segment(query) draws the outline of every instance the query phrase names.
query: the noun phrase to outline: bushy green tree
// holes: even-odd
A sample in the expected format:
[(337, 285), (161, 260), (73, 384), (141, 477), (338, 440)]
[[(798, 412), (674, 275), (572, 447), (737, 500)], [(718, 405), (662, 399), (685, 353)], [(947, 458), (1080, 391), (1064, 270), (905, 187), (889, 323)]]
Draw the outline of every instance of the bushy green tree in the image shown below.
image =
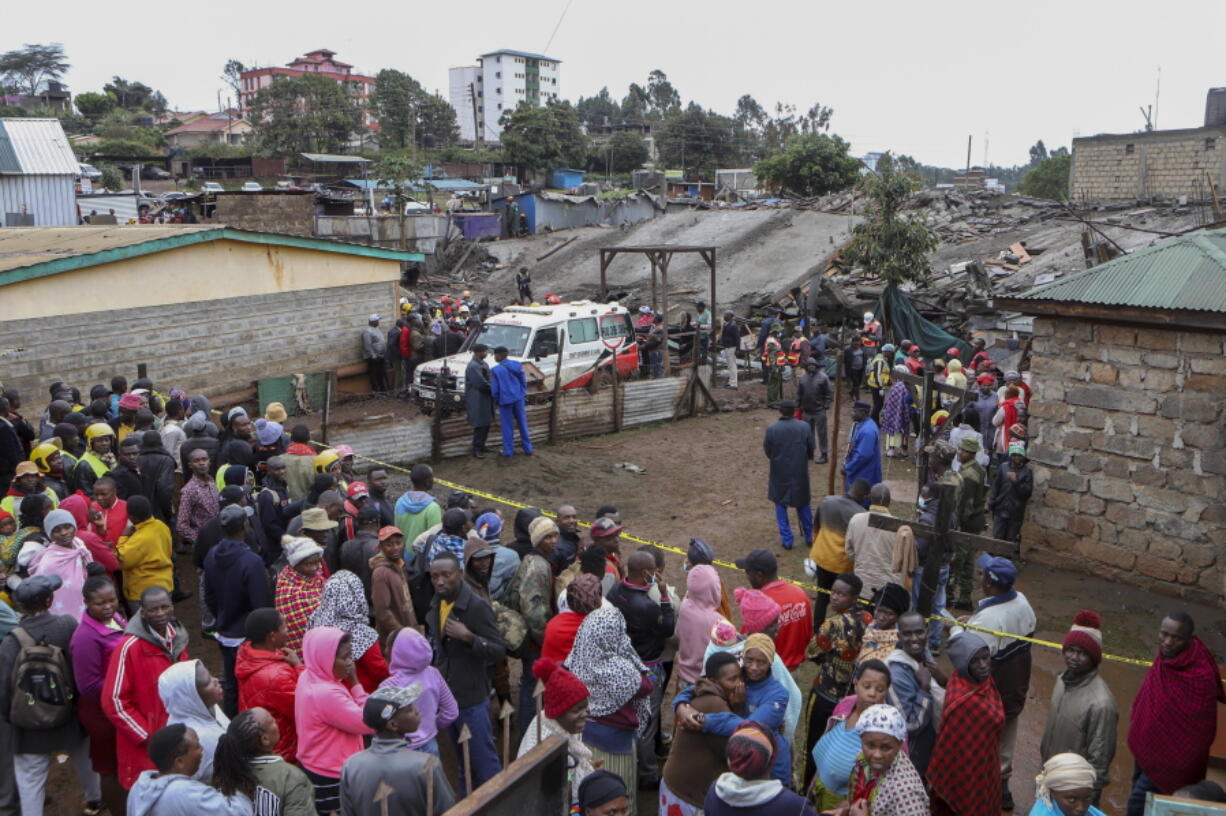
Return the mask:
[(645, 140), (637, 133), (626, 131), (619, 131), (612, 134), (605, 148), (609, 154), (609, 165), (614, 173), (629, 173), (641, 167), (649, 159), (649, 151)]
[(670, 115), (662, 124), (655, 128), (654, 133), (661, 162), (667, 167), (695, 170), (710, 179), (717, 168), (735, 165), (738, 154), (732, 120), (691, 102), (684, 110)]
[(141, 82), (127, 80), (115, 75), (111, 82), (104, 86), (104, 92), (114, 96), (117, 101), (118, 107), (127, 110), (142, 110), (155, 114), (164, 113), (168, 108), (166, 99), (160, 92)]
[(31, 96), (36, 96), (43, 90), (48, 82), (58, 80), (67, 72), (70, 66), (65, 56), (62, 45), (58, 43), (48, 44), (27, 44), (23, 47), (0, 54), (0, 75), (5, 83), (21, 93)]
[(301, 152), (339, 152), (359, 126), (359, 110), (350, 96), (341, 85), (325, 77), (306, 74), (300, 77), (280, 78), (258, 92), (252, 101), (249, 120), (252, 124), (258, 152), (263, 155), (286, 156)]
[(124, 158), (146, 158), (161, 157), (160, 151), (147, 143), (133, 139), (112, 138), (108, 140), (104, 138), (96, 143), (84, 146), (83, 150), (87, 151), (89, 155), (95, 155)]
[(918, 214), (903, 214), (903, 207), (915, 189), (916, 182), (910, 174), (896, 171), (892, 156), (888, 152), (878, 160), (875, 171), (862, 176), (861, 187), (866, 205), (865, 220), (854, 227), (852, 240), (843, 253), (844, 259), (853, 265), (862, 267), (892, 285), (909, 281), (930, 282), (931, 269), (928, 256), (939, 244), (939, 239)]
[(101, 174), (99, 181), (99, 186), (103, 189), (109, 191), (117, 191), (122, 189), (124, 180), (120, 171), (114, 165), (108, 164), (102, 164), (96, 168)]
[(76, 107), (82, 115), (93, 118), (98, 118), (112, 111), (118, 105), (115, 97), (108, 93), (98, 93), (86, 92), (76, 95), (74, 100)]
[(575, 106), (576, 111), (582, 123), (589, 127), (616, 124), (621, 118), (621, 108), (617, 101), (611, 96), (607, 87), (602, 87), (599, 93), (591, 97), (580, 97)]
[(454, 109), (442, 98), (426, 91), (420, 83), (406, 73), (392, 69), (383, 69), (377, 75), (373, 103), (380, 128), (380, 141), (383, 146), (401, 148), (411, 145), (424, 146), (426, 136), (433, 136), (437, 146), (451, 145), (458, 137), (458, 125)]
[(805, 197), (817, 196), (845, 189), (855, 184), (859, 176), (860, 161), (848, 155), (849, 144), (837, 136), (811, 132), (797, 134), (790, 137), (782, 150), (754, 164), (754, 172), (761, 183), (770, 189)]
[(1043, 159), (1025, 173), (1018, 186), (1018, 193), (1044, 199), (1067, 200), (1072, 157), (1066, 152), (1054, 152), (1047, 158)]
[(535, 170), (547, 170), (552, 168), (581, 166), (586, 159), (586, 140), (580, 127), (578, 115), (569, 102), (550, 100), (545, 106), (539, 107), (524, 101), (515, 108), (504, 113), (500, 121), (503, 131), (500, 137), (506, 161), (523, 164)]
[(399, 222), (399, 238), (398, 245), (401, 250), (406, 249), (405, 207), (411, 196), (413, 186), (422, 176), (422, 166), (406, 154), (384, 154), (371, 168), (371, 175), (376, 178), (380, 187), (388, 190), (393, 199), (395, 211)]

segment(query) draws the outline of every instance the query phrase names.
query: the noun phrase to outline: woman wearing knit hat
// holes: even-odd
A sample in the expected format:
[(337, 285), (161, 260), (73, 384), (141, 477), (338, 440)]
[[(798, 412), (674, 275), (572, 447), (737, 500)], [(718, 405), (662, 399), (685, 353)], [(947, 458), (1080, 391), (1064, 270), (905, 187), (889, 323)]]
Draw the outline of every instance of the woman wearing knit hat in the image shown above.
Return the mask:
[(1096, 804), (1109, 780), (1109, 769), (1115, 753), (1118, 713), (1115, 698), (1098, 670), (1102, 657), (1101, 617), (1093, 611), (1082, 610), (1074, 617), (1074, 624), (1063, 640), (1063, 653), (1066, 669), (1056, 680), (1048, 717), (1040, 745), (1040, 759), (1047, 761), (1061, 754), (1072, 753), (1084, 758), (1096, 773), (1092, 786), (1092, 801)]
[(760, 590), (738, 587), (734, 589), (734, 598), (740, 610), (743, 624), (742, 629), (744, 634), (762, 633), (773, 640), (778, 633), (781, 606)]
[(527, 633), (520, 650), (522, 669), (519, 699), (519, 722), (521, 726), (532, 717), (535, 706), (533, 698), (533, 684), (530, 680), (534, 660), (539, 657), (544, 638), (546, 624), (556, 611), (556, 605), (553, 599), (553, 570), (549, 558), (557, 544), (559, 529), (552, 519), (541, 516), (532, 521), (528, 529), (533, 549), (524, 555), (508, 587), (503, 601), (509, 608), (522, 615), (527, 628)]
[(56, 615), (70, 615), (79, 622), (85, 610), (82, 589), (88, 575), (87, 566), (94, 560), (85, 544), (76, 536), (77, 524), (71, 513), (62, 509), (56, 509), (46, 514), (43, 523), (47, 544), (31, 541), (25, 544), (18, 556), (17, 563), (27, 568), (30, 577), (38, 575), (54, 575), (59, 577), (62, 583), (56, 591), (49, 611)]
[(1042, 770), (1036, 778), (1036, 801), (1028, 816), (1104, 816), (1103, 812), (1091, 804), (1097, 795), (1095, 789), (1097, 774), (1095, 767), (1083, 757), (1075, 753), (1059, 753), (1045, 760)]
[(583, 742), (583, 732), (589, 717), (588, 699), (590, 695), (587, 686), (575, 675), (552, 660), (539, 657), (532, 666), (532, 673), (545, 685), (541, 700), (543, 709), (527, 724), (516, 757), (523, 756), (545, 738), (556, 735), (567, 740), (569, 753), (567, 789), (568, 793), (563, 812), (568, 814), (573, 803), (577, 802), (577, 792), (580, 784), (594, 769), (592, 765), (592, 752)]
[(791, 816), (816, 816), (816, 811), (803, 797), (785, 788), (779, 779), (769, 776), (778, 754), (785, 746), (780, 746), (777, 737), (759, 723), (745, 720), (730, 736), (726, 750), (729, 771), (721, 775), (711, 787), (706, 795), (703, 811), (706, 816), (775, 816), (782, 813)]
[(293, 650), (299, 650), (312, 615), (319, 606), (327, 576), (323, 564), (323, 548), (311, 538), (285, 535), (282, 539), (282, 549), (288, 563), (278, 574), (274, 596), (274, 605), (285, 621), (288, 634), (286, 648)]

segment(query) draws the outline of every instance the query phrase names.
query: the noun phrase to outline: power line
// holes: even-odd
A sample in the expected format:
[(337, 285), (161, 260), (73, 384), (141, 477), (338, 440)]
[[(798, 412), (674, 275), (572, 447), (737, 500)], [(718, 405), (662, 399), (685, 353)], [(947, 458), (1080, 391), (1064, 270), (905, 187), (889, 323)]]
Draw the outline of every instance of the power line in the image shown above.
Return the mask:
[(545, 47), (542, 51), (543, 54), (547, 54), (566, 14), (573, 0), (568, 0), (562, 11)]

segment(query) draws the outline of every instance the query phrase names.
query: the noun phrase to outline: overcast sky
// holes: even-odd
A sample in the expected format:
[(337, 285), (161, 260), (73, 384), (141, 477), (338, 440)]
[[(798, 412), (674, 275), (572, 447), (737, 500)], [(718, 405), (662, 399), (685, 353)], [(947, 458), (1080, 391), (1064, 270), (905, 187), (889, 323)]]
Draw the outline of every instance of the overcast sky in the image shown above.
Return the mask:
[(1220, 38), (1226, 27), (1226, 3), (1221, 0), (1167, 0), (1160, 2), (1069, 0), (944, 0), (837, 3), (819, 0), (616, 0), (555, 0), (365, 3), (245, 0), (125, 5), (68, 0), (49, 6), (23, 0), (3, 0), (0, 52), (28, 42), (62, 42), (73, 67), (66, 80), (74, 93), (97, 90), (114, 74), (153, 85), (179, 110), (216, 109), (222, 65), (231, 57), (250, 65), (281, 65), (310, 50), (326, 46), (367, 74), (396, 67), (446, 95), (448, 67), (472, 63), (478, 53), (504, 48), (547, 53), (561, 61), (559, 91), (573, 101), (607, 86), (617, 98), (654, 68), (663, 69), (685, 99), (727, 114), (745, 92), (767, 107), (790, 101), (803, 111), (816, 101), (833, 108), (832, 130), (851, 142), (854, 154), (891, 149), (930, 164), (959, 167), (965, 164), (967, 135), (974, 136), (973, 163), (990, 162), (1007, 166), (1028, 161), (1028, 147), (1040, 138), (1052, 149), (1078, 136), (1143, 128), (1139, 106), (1152, 104), (1160, 65), (1159, 128), (1200, 127), (1207, 88), (1226, 85)]

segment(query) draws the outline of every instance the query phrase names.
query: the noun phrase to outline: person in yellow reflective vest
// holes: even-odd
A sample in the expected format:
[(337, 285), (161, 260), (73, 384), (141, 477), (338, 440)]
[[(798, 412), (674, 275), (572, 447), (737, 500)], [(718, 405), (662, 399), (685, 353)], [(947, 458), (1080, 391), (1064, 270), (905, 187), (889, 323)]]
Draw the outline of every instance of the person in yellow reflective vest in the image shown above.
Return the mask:
[(880, 349), (871, 359), (866, 374), (865, 384), (869, 388), (872, 399), (872, 408), (871, 415), (874, 421), (880, 423), (880, 415), (884, 402), (884, 397), (891, 384), (890, 375), (895, 348), (894, 344), (886, 343)]
[(0, 501), (0, 509), (17, 518), (21, 500), (30, 494), (41, 493), (47, 496), (51, 503), (51, 509), (58, 509), (58, 498), (54, 491), (42, 484), (38, 468), (32, 461), (22, 461), (17, 464), (14, 478), (7, 493)]
[(87, 426), (85, 433), (87, 449), (78, 462), (73, 474), (76, 487), (88, 495), (92, 495), (94, 483), (118, 463), (112, 448), (115, 438), (115, 432), (107, 423), (97, 422)]

